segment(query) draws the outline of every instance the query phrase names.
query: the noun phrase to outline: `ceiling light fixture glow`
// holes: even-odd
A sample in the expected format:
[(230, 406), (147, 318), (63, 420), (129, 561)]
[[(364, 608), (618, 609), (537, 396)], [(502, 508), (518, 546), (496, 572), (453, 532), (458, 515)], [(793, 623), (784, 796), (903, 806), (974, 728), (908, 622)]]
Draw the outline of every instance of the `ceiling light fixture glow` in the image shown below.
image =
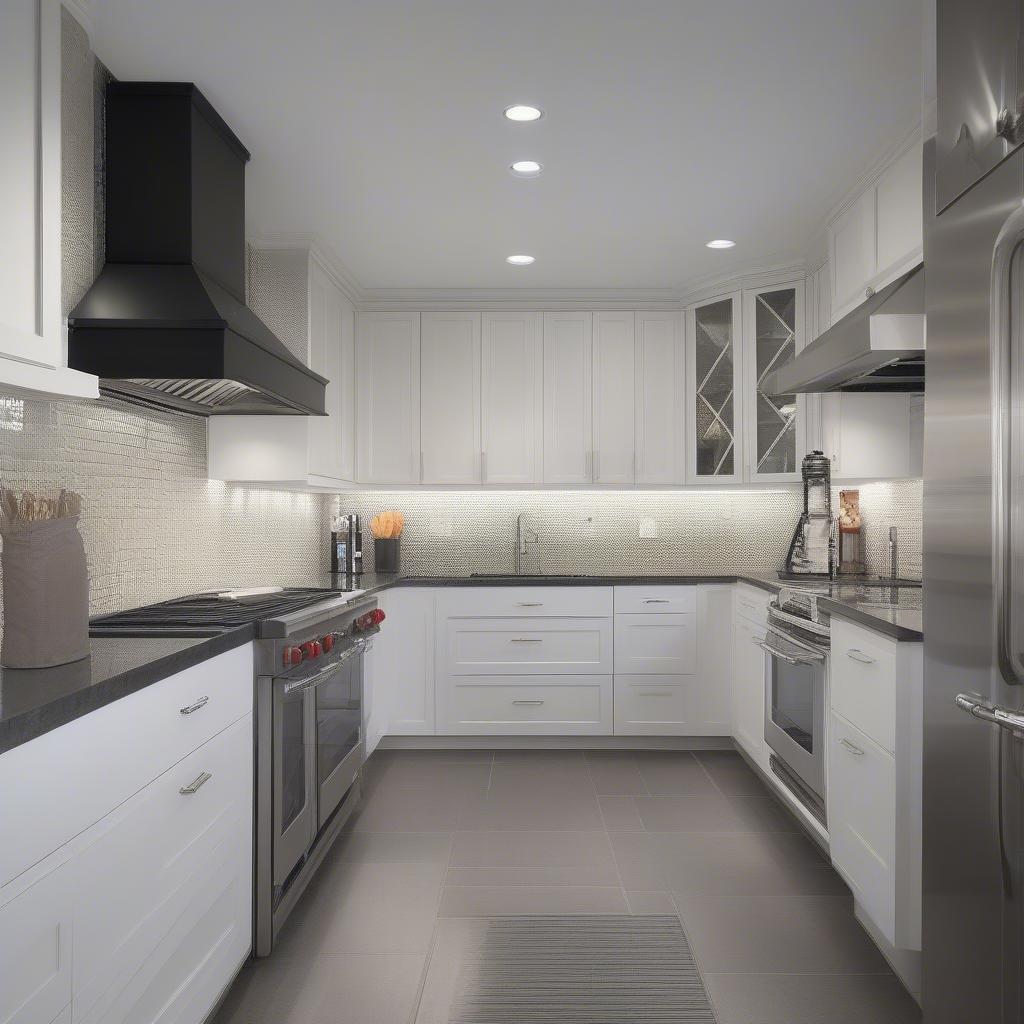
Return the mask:
[(527, 178), (539, 176), (543, 167), (539, 162), (532, 160), (519, 160), (511, 164), (510, 169), (515, 176)]
[(726, 239), (713, 239), (705, 243), (706, 247), (713, 249), (728, 249), (733, 247), (736, 245), (735, 241)]
[(538, 108), (530, 105), (520, 104), (516, 104), (508, 107), (504, 110), (504, 116), (508, 119), (517, 122), (529, 122), (537, 120), (542, 117), (543, 112)]
[(527, 266), (531, 264), (536, 260), (534, 256), (523, 254), (516, 254), (506, 257), (506, 262), (515, 266)]

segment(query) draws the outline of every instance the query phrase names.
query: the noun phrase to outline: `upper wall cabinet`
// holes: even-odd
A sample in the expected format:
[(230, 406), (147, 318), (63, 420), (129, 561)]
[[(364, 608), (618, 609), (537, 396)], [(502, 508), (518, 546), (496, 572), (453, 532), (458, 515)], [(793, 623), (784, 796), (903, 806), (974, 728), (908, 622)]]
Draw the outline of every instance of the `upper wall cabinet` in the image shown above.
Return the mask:
[(802, 346), (804, 315), (802, 281), (787, 286), (745, 291), (743, 321), (745, 334), (743, 416), (746, 434), (746, 479), (752, 482), (775, 482), (799, 479), (801, 462), (806, 450), (805, 395), (773, 395), (763, 388), (764, 379), (792, 358)]
[(685, 375), (685, 351), (681, 328), (681, 314), (673, 311), (638, 311), (635, 315), (635, 483), (654, 485), (683, 484), (686, 478)]
[(920, 261), (922, 252), (922, 147), (917, 143), (886, 168), (879, 178), (867, 189), (834, 221), (829, 230), (829, 259), (832, 270), (832, 298), (831, 321), (835, 322), (871, 295)]
[(0, 135), (4, 140), (0, 160), (0, 267), (0, 390), (14, 389), (43, 395), (97, 397), (96, 377), (67, 368), (62, 292), (62, 256), (61, 5), (58, 0), (5, 0), (0, 38)]
[(495, 312), (482, 314), (481, 331), (481, 359), (482, 483), (529, 486), (541, 480), (543, 424), (543, 359), (541, 314), (533, 312)]
[(306, 249), (251, 249), (248, 254), (247, 273), (248, 298), (250, 306), (301, 361), (328, 379), (325, 417), (285, 416), (216, 416), (208, 420), (208, 464), (210, 478), (231, 481), (269, 483), (301, 489), (336, 489), (350, 486), (355, 478), (355, 453), (354, 308), (319, 255)]
[(637, 406), (636, 373), (635, 315), (632, 311), (594, 312), (593, 324), (593, 481), (600, 484), (633, 484), (635, 475), (635, 426)]
[(695, 306), (688, 313), (688, 375), (689, 424), (688, 477), (691, 482), (737, 482), (743, 479), (742, 437), (738, 396), (742, 393), (741, 352), (740, 292)]
[(543, 478), (546, 483), (569, 484), (587, 484), (593, 481), (592, 412), (592, 343), (593, 315), (589, 312), (549, 312), (544, 314), (543, 329), (544, 370), (543, 375), (544, 410), (543, 425)]
[(407, 484), (421, 482), (420, 416), (420, 313), (383, 313), (359, 314), (357, 322), (356, 367), (357, 391), (357, 476), (360, 483), (381, 484)]
[(470, 485), (481, 483), (481, 318), (479, 313), (465, 312), (438, 313), (426, 312), (421, 315), (420, 366), (420, 415), (422, 483), (434, 485)]

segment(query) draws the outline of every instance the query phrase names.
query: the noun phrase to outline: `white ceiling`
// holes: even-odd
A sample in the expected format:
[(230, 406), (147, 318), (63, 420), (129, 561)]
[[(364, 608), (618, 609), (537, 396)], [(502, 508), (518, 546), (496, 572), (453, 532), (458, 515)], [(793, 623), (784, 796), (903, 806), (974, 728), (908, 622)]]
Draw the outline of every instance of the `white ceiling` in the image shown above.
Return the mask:
[[(313, 236), (323, 239), (365, 289), (675, 289), (725, 271), (802, 257), (827, 212), (869, 164), (910, 129), (921, 108), (921, 0), (322, 0), (91, 0), (96, 50), (118, 78), (194, 80), (253, 152), (248, 172), (248, 231), (253, 236)], [(542, 121), (521, 126), (504, 120), (501, 110), (512, 102), (531, 102), (546, 110)], [(546, 169), (536, 180), (513, 179), (506, 165), (521, 157), (539, 159)], [(538, 261), (525, 270), (505, 265), (506, 254), (533, 253)], [(713, 236), (737, 239), (735, 250), (712, 252), (702, 244)]]

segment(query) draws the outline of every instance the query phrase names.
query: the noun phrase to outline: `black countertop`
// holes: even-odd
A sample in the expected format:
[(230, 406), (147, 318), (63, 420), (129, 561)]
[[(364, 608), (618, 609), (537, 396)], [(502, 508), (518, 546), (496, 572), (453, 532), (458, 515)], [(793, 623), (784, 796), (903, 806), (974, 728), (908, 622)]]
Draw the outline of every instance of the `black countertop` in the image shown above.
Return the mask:
[(0, 669), (0, 754), (123, 697), (214, 656), (249, 642), (253, 636), (252, 628), (248, 626), (205, 638), (131, 638), (95, 637), (90, 640), (91, 654), (85, 659), (58, 667), (35, 669)]

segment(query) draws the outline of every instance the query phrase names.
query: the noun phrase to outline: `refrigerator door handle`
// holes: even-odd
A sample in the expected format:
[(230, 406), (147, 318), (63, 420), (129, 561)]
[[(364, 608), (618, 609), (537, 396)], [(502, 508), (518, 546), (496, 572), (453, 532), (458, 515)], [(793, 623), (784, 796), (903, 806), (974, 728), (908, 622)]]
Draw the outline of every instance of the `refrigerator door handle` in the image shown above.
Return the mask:
[(1024, 715), (1003, 707), (985, 702), (968, 694), (960, 693), (955, 698), (955, 704), (962, 710), (983, 721), (991, 723), (1011, 731), (1024, 733)]

